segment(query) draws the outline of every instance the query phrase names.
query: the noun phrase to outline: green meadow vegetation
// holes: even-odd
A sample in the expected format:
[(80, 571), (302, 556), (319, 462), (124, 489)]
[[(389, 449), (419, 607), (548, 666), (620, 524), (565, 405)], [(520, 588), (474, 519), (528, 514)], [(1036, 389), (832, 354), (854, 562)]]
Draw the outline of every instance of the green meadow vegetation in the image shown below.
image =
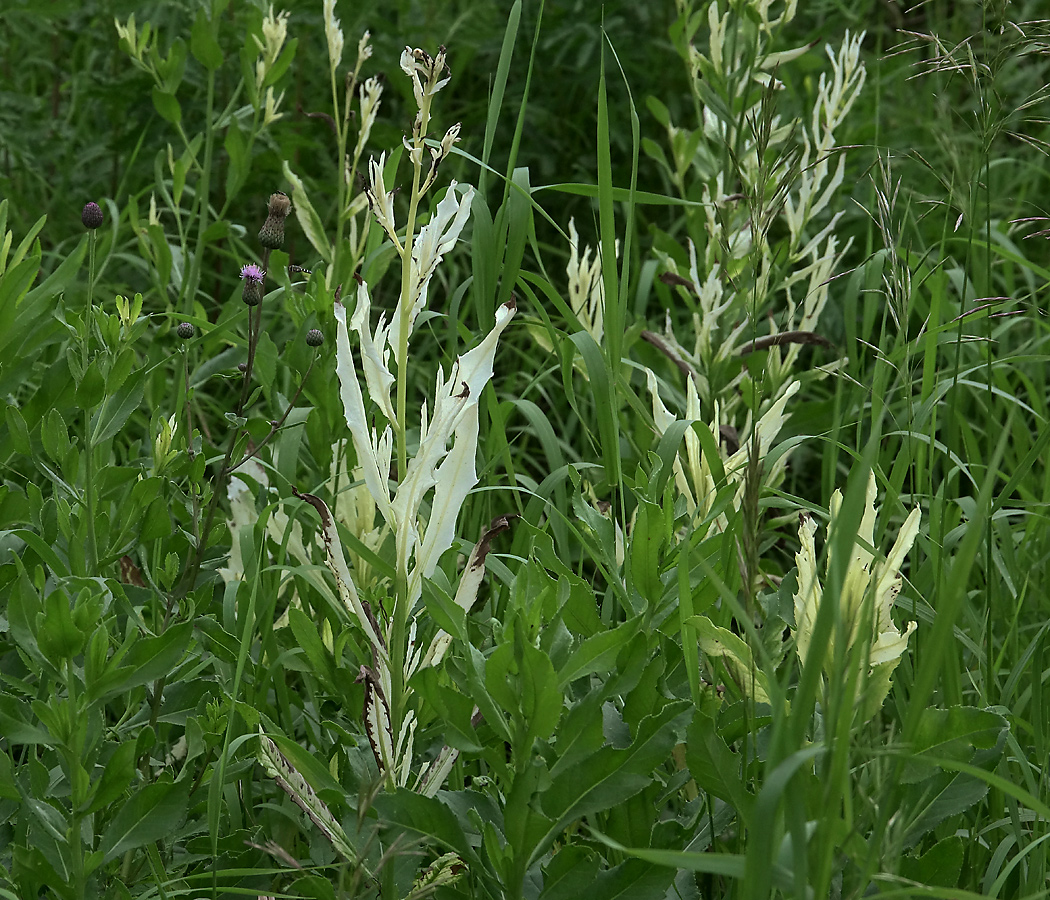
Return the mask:
[(662, 0), (635, 4), (555, 0), (86, 2), (10, 0), (0, 18), (0, 801), (0, 898), (317, 898), (574, 900), (1046, 897), (1050, 889), (1050, 639), (1050, 326), (1045, 311), (1050, 269), (1050, 25), (1041, 1)]

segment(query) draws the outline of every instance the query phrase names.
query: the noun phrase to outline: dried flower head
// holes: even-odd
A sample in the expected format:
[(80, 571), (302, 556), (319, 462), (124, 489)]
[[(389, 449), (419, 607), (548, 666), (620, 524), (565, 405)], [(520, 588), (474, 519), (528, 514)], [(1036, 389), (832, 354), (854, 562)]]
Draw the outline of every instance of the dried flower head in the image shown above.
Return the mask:
[(104, 218), (103, 213), (99, 205), (93, 201), (88, 203), (83, 207), (82, 214), (82, 222), (85, 227), (93, 230), (98, 228), (103, 224)]
[(291, 210), (291, 202), (287, 195), (279, 191), (271, 194), (268, 203), (268, 214), (259, 234), (260, 241), (266, 249), (279, 249), (284, 241), (284, 221)]

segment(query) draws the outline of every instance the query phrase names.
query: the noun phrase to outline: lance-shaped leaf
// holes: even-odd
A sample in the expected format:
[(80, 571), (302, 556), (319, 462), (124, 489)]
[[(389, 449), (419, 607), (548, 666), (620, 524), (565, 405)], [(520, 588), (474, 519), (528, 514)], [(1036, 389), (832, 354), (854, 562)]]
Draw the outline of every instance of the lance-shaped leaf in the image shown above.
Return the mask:
[(358, 857), (341, 826), (324, 803), (294, 765), (282, 754), (273, 741), (260, 730), (260, 747), (259, 760), (268, 774), (308, 816), (341, 856), (349, 862), (358, 863)]
[[(444, 255), (454, 246), (469, 217), (474, 190), (470, 185), (459, 198), (455, 192), (456, 182), (452, 181), (430, 220), (420, 231), (416, 237), (411, 251), (410, 276), (407, 306), (404, 291), (393, 314), (393, 321), (399, 330), (406, 329), (410, 336), (416, 319), (426, 304), (428, 285)], [(403, 371), (404, 361), (400, 357), (400, 342), (394, 342), (393, 352), (399, 371)]]
[[(493, 520), (490, 526), (475, 545), (464, 570), (453, 602), (467, 613), (474, 605), (485, 571), (485, 560), (495, 537), (510, 527), (509, 516), (503, 515)], [(440, 629), (433, 639), (420, 667), (435, 666), (439, 664), (451, 643), (451, 635)]]
[(751, 649), (742, 638), (728, 630), (715, 625), (706, 616), (696, 615), (686, 621), (695, 628), (700, 647), (706, 655), (721, 658), (734, 682), (746, 696), (752, 697), (757, 702), (769, 703), (769, 684), (765, 673), (754, 664)]
[(283, 172), (285, 179), (292, 185), (292, 200), (293, 210), (300, 225), (311, 244), (325, 262), (331, 262), (333, 255), (333, 249), (327, 237), (319, 216), (310, 201), (302, 181), (296, 174), (292, 172), (287, 162), (283, 162)]
[(364, 401), (357, 375), (347, 329), (345, 308), (337, 301), (334, 312), (337, 323), (337, 371), (345, 420), (350, 430), (362, 476), (380, 511), (388, 523), (394, 524), (387, 481), (392, 449), (392, 431), (388, 425), (381, 438), (377, 438), (375, 430), (369, 428)]
[(413, 790), (425, 796), (432, 797), (441, 789), (459, 756), (459, 749), (444, 745), (436, 758), (426, 765), (416, 780)]
[(423, 497), (438, 483), (438, 466), (446, 456), (449, 439), (456, 433), (457, 448), (446, 482), (435, 496), (423, 543), (427, 553), (419, 553), (410, 574), (410, 599), (413, 604), (421, 594), (422, 578), (429, 575), (441, 554), (451, 546), (458, 512), (467, 492), (475, 486), (477, 478), (473, 462), (477, 440), (476, 408), (482, 390), (492, 377), (494, 356), (499, 337), (517, 310), (513, 300), (497, 309), (495, 326), (479, 345), (456, 360), (447, 380), (439, 369), (432, 420), (421, 422), (421, 434), (418, 452), (409, 463), (404, 480), (398, 487), (392, 506), (397, 532), (398, 558), (407, 565), (419, 540), (416, 525)]
[(358, 285), (357, 304), (349, 326), (359, 335), (362, 359), (362, 367), (369, 396), (380, 408), (383, 414), (391, 424), (396, 420), (390, 397), (391, 389), (395, 380), (387, 364), (390, 353), (389, 340), (390, 325), (385, 323), (385, 313), (381, 316), (374, 335), (369, 330), (370, 300), (367, 286), (363, 281)]
[(314, 506), (320, 516), (326, 553), (326, 562), (336, 581), (339, 595), (347, 609), (360, 625), (379, 659), (385, 661), (387, 656), (386, 645), (380, 635), (378, 626), (371, 612), (361, 601), (345, 560), (334, 519), (325, 502), (315, 495), (298, 492), (293, 486), (293, 494)]
[(387, 776), (394, 768), (394, 752), (389, 708), (385, 694), (374, 672), (362, 665), (360, 679), (365, 682), (364, 720), (368, 739), (380, 772)]

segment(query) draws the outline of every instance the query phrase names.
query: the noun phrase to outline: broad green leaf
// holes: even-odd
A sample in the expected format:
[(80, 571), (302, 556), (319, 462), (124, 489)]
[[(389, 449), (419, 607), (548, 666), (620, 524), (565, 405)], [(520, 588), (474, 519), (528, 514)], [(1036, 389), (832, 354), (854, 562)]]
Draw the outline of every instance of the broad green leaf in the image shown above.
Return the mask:
[(912, 847), (925, 834), (950, 817), (966, 811), (982, 801), (988, 793), (989, 787), (987, 782), (964, 773), (959, 773), (952, 776), (941, 776), (931, 792), (931, 784), (913, 785), (909, 791), (918, 805), (903, 837), (904, 847)]
[(571, 844), (562, 848), (552, 856), (544, 871), (544, 886), (539, 900), (576, 900), (584, 896), (589, 896), (588, 891), (594, 883), (598, 870), (600, 858), (592, 849)]
[(93, 796), (85, 812), (91, 814), (107, 806), (117, 799), (131, 783), (135, 776), (135, 751), (136, 745), (135, 741), (126, 741), (119, 746), (107, 762), (101, 778), (96, 784)]
[(32, 456), (32, 447), (26, 423), (18, 407), (14, 405), (7, 405), (6, 410), (6, 420), (8, 428), (9, 437), (15, 451), (26, 456)]
[(163, 90), (157, 87), (152, 87), (152, 99), (155, 107), (162, 118), (174, 125), (178, 125), (181, 121), (181, 108), (179, 103), (174, 94)]
[(103, 854), (103, 862), (107, 862), (128, 851), (169, 836), (173, 833), (185, 816), (191, 784), (187, 781), (171, 783), (157, 783), (144, 786), (129, 799), (103, 833), (99, 848)]
[(954, 835), (939, 841), (919, 857), (903, 856), (900, 861), (901, 867), (900, 874), (904, 877), (923, 884), (937, 887), (954, 888), (958, 885), (961, 876), (965, 854), (965, 846), (961, 837)]
[(259, 336), (254, 363), (255, 375), (258, 382), (263, 385), (268, 394), (273, 387), (276, 379), (278, 352), (277, 348), (267, 332), (263, 331)]
[(598, 874), (594, 882), (584, 893), (589, 900), (664, 900), (676, 874), (676, 869), (635, 858), (630, 859)]
[(144, 373), (140, 370), (129, 378), (118, 392), (107, 397), (93, 418), (92, 429), (92, 444), (96, 445), (116, 435), (141, 404), (145, 386)]
[(229, 161), (225, 187), (225, 191), (227, 199), (231, 198), (237, 194), (247, 178), (251, 167), (247, 149), (247, 145), (242, 131), (234, 118), (229, 124), (224, 141), (224, 145)]
[(168, 676), (181, 660), (186, 651), (193, 634), (194, 622), (188, 621), (171, 626), (160, 636), (138, 640), (131, 648), (120, 667), (108, 672), (90, 687), (89, 699), (94, 701), (115, 695), (134, 687), (154, 681), (163, 676)]
[(292, 186), (291, 196), (295, 215), (307, 238), (316, 251), (326, 263), (331, 263), (333, 259), (333, 249), (326, 235), (320, 218), (311, 202), (301, 179), (291, 171), (286, 160), (283, 164), (284, 177)]
[(198, 11), (191, 30), (190, 49), (192, 54), (209, 72), (213, 72), (222, 66), (224, 59), (221, 49), (215, 36), (212, 24), (205, 13), (205, 9), (201, 7)]
[(749, 819), (754, 799), (745, 786), (740, 755), (732, 752), (719, 734), (714, 719), (704, 713), (695, 717), (689, 727), (686, 748), (686, 759), (690, 772), (700, 788), (731, 804), (746, 825)]
[(621, 803), (653, 782), (655, 769), (667, 761), (681, 729), (685, 727), (692, 714), (692, 705), (689, 701), (670, 702), (659, 712), (640, 721), (634, 742), (628, 748), (618, 749), (607, 746), (556, 778), (544, 793), (541, 802), (544, 813), (556, 823), (532, 852), (532, 859), (538, 858), (569, 822)]
[(52, 408), (45, 417), (41, 427), (41, 436), (44, 449), (48, 456), (56, 462), (61, 463), (70, 445), (67, 427), (58, 409)]
[[(956, 706), (946, 709), (926, 708), (917, 726), (911, 749), (914, 756), (919, 757), (924, 755), (967, 762), (971, 760), (976, 750), (994, 747), (1004, 729), (1009, 727), (1007, 720), (997, 712), (973, 707)], [(909, 783), (919, 782), (930, 777), (932, 768), (920, 759), (916, 759), (906, 765), (901, 776), (903, 781)]]
[(620, 651), (638, 630), (642, 623), (641, 617), (634, 617), (610, 630), (597, 633), (583, 640), (558, 672), (558, 684), (563, 688), (570, 682), (585, 675), (596, 673), (605, 673), (611, 670)]

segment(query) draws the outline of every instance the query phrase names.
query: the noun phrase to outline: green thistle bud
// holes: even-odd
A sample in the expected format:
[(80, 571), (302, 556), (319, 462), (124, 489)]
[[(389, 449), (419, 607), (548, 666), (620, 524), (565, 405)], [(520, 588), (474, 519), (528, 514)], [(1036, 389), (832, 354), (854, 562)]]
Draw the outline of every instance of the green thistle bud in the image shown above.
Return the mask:
[(183, 322), (177, 326), (176, 332), (178, 337), (184, 340), (188, 340), (194, 336), (195, 330), (192, 324), (187, 322)]
[(103, 224), (104, 218), (103, 213), (98, 204), (92, 201), (88, 203), (83, 207), (82, 214), (82, 222), (85, 227), (92, 230), (99, 228)]
[(268, 214), (259, 234), (259, 239), (264, 248), (272, 249), (279, 249), (284, 241), (284, 221), (291, 210), (291, 200), (282, 192), (276, 192), (270, 196), (268, 204)]
[(310, 329), (306, 335), (306, 342), (309, 347), (317, 347), (321, 346), (324, 340), (324, 334), (318, 329)]

